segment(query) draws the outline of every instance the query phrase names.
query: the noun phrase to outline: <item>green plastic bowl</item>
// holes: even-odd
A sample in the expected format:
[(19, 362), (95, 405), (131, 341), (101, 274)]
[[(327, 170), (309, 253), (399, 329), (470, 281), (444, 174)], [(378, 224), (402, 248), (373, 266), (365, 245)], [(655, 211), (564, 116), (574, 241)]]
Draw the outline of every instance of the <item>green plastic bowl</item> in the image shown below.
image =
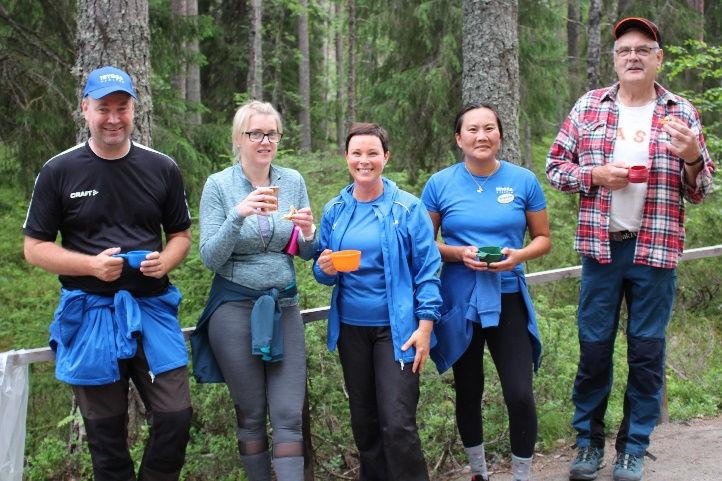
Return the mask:
[(485, 246), (478, 248), (477, 256), (480, 261), (489, 263), (501, 261), (505, 256), (501, 253), (501, 248), (497, 246)]

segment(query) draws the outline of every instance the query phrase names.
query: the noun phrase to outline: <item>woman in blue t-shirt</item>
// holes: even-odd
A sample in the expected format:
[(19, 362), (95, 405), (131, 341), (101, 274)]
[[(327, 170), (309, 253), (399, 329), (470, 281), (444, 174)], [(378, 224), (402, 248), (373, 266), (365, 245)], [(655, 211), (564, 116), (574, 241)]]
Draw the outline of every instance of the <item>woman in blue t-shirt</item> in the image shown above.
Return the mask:
[[(349, 399), (352, 430), (360, 456), (360, 479), (366, 481), (425, 481), (429, 479), (416, 424), (416, 411), (419, 395), (419, 375), (429, 354), (433, 325), (438, 320), (441, 303), (437, 273), (441, 259), (433, 239), (432, 225), (424, 207), (418, 198), (398, 188), (396, 184), (381, 175), (389, 157), (387, 131), (375, 124), (353, 124), (346, 139), (346, 162), (354, 181), (325, 206), (321, 222), (319, 244), (320, 254), (314, 267), (315, 278), (321, 283), (334, 286), (330, 307), (327, 342), (330, 350), (334, 350), (337, 343)], [(331, 252), (350, 249), (362, 251), (359, 269), (351, 272), (337, 272), (331, 260)]]
[[(443, 305), (441, 321), (434, 328), (438, 343), (430, 353), (440, 373), (452, 366), (455, 381), (457, 425), (472, 468), (472, 481), (488, 480), (484, 455), (481, 404), (484, 386), (483, 363), (484, 343), (488, 346), (499, 376), (509, 415), (513, 473), (514, 481), (528, 480), (537, 431), (536, 409), (532, 389), (532, 369), (538, 369), (541, 347), (533, 307), (527, 290), (522, 263), (548, 253), (551, 246), (545, 199), (540, 185), (533, 172), (497, 158), (503, 136), (502, 125), (495, 110), (487, 104), (470, 103), (461, 110), (455, 119), (455, 139), (463, 154), (463, 161), (432, 175), (421, 196), (433, 223), (435, 235), (441, 230), (442, 241), (437, 242), (444, 263), (441, 276)], [(504, 256), (500, 261), (487, 263), (478, 257), (478, 247), (500, 247)], [(524, 247), (524, 237), (528, 230), (531, 241)]]

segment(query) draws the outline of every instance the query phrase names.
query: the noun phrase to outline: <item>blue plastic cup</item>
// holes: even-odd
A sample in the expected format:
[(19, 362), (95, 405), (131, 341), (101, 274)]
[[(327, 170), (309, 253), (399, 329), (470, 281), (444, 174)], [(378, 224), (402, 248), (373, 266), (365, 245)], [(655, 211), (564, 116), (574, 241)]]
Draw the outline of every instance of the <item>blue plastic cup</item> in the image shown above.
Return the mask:
[(130, 267), (136, 269), (140, 268), (141, 264), (152, 251), (148, 250), (137, 250), (135, 251), (130, 251), (126, 253), (122, 254), (115, 254), (111, 257), (116, 257), (123, 258), (127, 260)]

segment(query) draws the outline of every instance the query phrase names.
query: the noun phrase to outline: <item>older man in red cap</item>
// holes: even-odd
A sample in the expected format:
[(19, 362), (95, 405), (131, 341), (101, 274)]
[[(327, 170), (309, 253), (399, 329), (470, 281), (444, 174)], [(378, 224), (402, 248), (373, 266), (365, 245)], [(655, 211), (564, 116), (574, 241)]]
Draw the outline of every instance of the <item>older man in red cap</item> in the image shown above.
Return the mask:
[(577, 432), (578, 454), (570, 469), (570, 480), (592, 480), (603, 466), (605, 434), (604, 418), (612, 383), (612, 357), (623, 298), (627, 307), (628, 377), (624, 403), (624, 416), (617, 435), (613, 479), (617, 481), (637, 481), (643, 478), (643, 458), (659, 414), (664, 375), (665, 330), (671, 315), (675, 291), (675, 271), (684, 243), (684, 200), (699, 204), (712, 189), (713, 163), (706, 148), (698, 113), (687, 100), (663, 88), (655, 79), (663, 60), (660, 34), (656, 25), (646, 18), (628, 17), (615, 24), (612, 31), (614, 39), (613, 59), (618, 82), (609, 87), (588, 92), (577, 101), (553, 143), (547, 158), (546, 175), (554, 188), (580, 196), (578, 223), (574, 246), (582, 256), (582, 276), (578, 315), (580, 358), (573, 393), (575, 412), (572, 423)]
[[(135, 481), (135, 467), (127, 447), (128, 391), (131, 378), (147, 410), (150, 429), (138, 479), (149, 481), (177, 481), (184, 462), (191, 417), (186, 345), (176, 316), (181, 294), (169, 281), (167, 274), (184, 260), (191, 246), (190, 219), (180, 170), (172, 158), (132, 141), (135, 90), (127, 72), (107, 65), (89, 73), (81, 105), (91, 138), (49, 159), (38, 174), (24, 227), (24, 254), (29, 263), (58, 275), (62, 286), (59, 306), (50, 327), (50, 344), (56, 353), (56, 378), (72, 386), (84, 422), (96, 481)], [(141, 263), (133, 268), (124, 261), (125, 251), (138, 251)], [(59, 231), (63, 241), (55, 243)]]

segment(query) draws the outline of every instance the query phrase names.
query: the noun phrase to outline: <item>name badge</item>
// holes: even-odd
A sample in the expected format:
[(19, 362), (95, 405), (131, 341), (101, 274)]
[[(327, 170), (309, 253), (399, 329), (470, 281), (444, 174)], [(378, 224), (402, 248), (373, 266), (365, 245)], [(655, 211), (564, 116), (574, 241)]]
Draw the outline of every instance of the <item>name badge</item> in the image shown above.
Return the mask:
[(514, 194), (508, 193), (504, 194), (499, 195), (497, 199), (498, 203), (502, 204), (506, 204), (511, 203), (514, 199)]

